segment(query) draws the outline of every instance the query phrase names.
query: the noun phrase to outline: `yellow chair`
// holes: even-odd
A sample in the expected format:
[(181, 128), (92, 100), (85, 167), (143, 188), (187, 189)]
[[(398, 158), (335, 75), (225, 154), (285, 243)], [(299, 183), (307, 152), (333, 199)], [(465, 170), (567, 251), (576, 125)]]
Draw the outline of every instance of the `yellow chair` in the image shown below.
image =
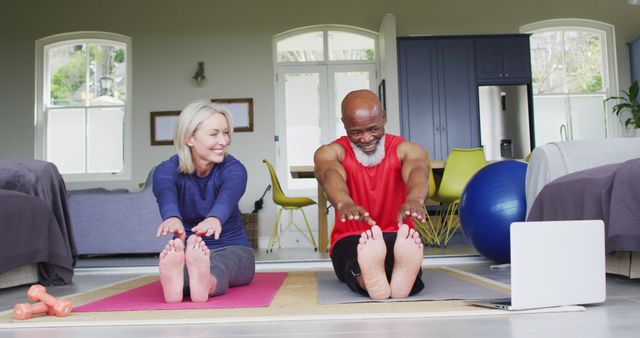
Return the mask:
[(434, 199), (440, 202), (442, 205), (438, 213), (438, 221), (434, 228), (436, 240), (435, 244), (439, 245), (444, 240), (445, 247), (448, 242), (460, 225), (459, 220), (456, 214), (460, 198), (465, 187), (468, 182), (474, 174), (486, 165), (486, 159), (482, 148), (465, 149), (455, 148), (449, 153), (444, 170), (442, 179), (436, 195)]
[[(268, 160), (264, 159), (263, 162), (267, 165), (270, 175), (273, 188), (272, 191), (273, 202), (281, 207), (278, 210), (275, 222), (269, 242), (267, 252), (271, 252), (275, 244), (277, 244), (287, 230), (292, 226), (299, 230), (302, 235), (313, 245), (315, 251), (317, 251), (317, 246), (310, 226), (305, 213), (303, 207), (315, 204), (317, 203), (313, 200), (306, 197), (287, 197), (282, 190), (280, 183), (272, 166)], [(293, 210), (301, 210), (307, 228), (308, 234), (303, 231), (298, 225), (293, 222)], [(289, 211), (289, 223), (283, 228), (280, 227), (280, 219), (283, 210)]]

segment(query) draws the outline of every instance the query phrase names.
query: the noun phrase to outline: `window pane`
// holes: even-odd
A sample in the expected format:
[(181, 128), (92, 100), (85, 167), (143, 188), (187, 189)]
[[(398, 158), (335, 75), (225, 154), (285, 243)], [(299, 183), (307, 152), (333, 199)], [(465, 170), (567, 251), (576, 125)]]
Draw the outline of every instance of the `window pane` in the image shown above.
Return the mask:
[(309, 62), (324, 61), (323, 50), (323, 32), (315, 32), (305, 33), (286, 38), (277, 42), (277, 62)]
[(48, 111), (47, 146), (47, 161), (53, 162), (62, 174), (79, 173), (85, 173), (85, 114), (84, 109), (56, 109)]
[[(563, 131), (562, 137), (566, 140), (606, 137), (606, 115), (603, 104), (604, 94), (603, 63), (605, 59), (603, 53), (604, 34), (600, 32), (588, 31), (575, 29), (560, 29), (548, 32), (534, 33), (531, 38), (532, 63), (534, 75), (533, 79), (536, 144), (541, 145), (548, 142), (560, 140), (560, 126)], [(556, 96), (539, 96), (548, 93), (561, 94)], [(583, 95), (591, 93), (598, 95)]]
[[(320, 80), (318, 73), (286, 73), (285, 78), (285, 100), (286, 122), (287, 168), (293, 165), (313, 165), (313, 155), (315, 151), (321, 144), (320, 113), (320, 94), (319, 90)], [(289, 189), (315, 188), (315, 179), (293, 179), (289, 174), (287, 185)]]
[(534, 96), (534, 104), (535, 110), (534, 119), (535, 141), (538, 146), (543, 145), (550, 142), (554, 142), (569, 139), (568, 130), (568, 125), (566, 117), (566, 100), (564, 96)]
[(564, 93), (564, 71), (562, 34), (561, 30), (552, 32), (536, 33), (532, 35), (530, 40), (533, 78), (533, 88), (534, 94), (555, 93)]
[(375, 60), (375, 43), (374, 39), (368, 37), (353, 33), (338, 31), (328, 31), (329, 60), (333, 61), (354, 60)]
[(102, 96), (108, 96), (116, 98), (122, 101), (126, 100), (126, 76), (125, 78), (126, 70), (124, 47), (116, 44), (89, 44), (89, 90), (91, 94), (91, 98)]
[(49, 106), (74, 106), (83, 105), (86, 94), (86, 73), (87, 65), (85, 44), (73, 44), (52, 48), (48, 50), (48, 63), (49, 93), (50, 97)]
[(566, 80), (567, 92), (572, 93), (594, 93), (603, 91), (602, 74), (602, 68), (601, 35), (587, 32), (573, 31), (566, 31), (564, 35), (564, 45), (565, 50), (564, 54), (566, 69)]
[(92, 108), (88, 110), (87, 121), (88, 173), (121, 172), (123, 169), (123, 135), (124, 131), (123, 127), (124, 111), (122, 108)]
[(366, 71), (361, 72), (336, 72), (334, 76), (335, 92), (335, 96), (334, 108), (336, 119), (335, 118), (336, 123), (335, 134), (336, 138), (341, 136), (345, 136), (346, 132), (341, 120), (341, 104), (346, 94), (354, 90), (361, 89), (370, 89), (369, 76), (371, 75)]
[(574, 140), (583, 139), (602, 139), (606, 137), (606, 125), (605, 121), (606, 117), (604, 102), (604, 95), (595, 95), (591, 96), (573, 96), (569, 98), (571, 115), (572, 135)]

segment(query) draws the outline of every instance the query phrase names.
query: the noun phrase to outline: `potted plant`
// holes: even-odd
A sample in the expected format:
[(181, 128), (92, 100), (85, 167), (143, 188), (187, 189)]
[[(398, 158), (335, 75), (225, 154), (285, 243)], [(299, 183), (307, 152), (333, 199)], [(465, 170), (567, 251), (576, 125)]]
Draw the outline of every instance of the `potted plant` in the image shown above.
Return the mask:
[[(636, 136), (640, 136), (640, 102), (638, 101), (639, 87), (637, 79), (629, 88), (628, 92), (624, 91), (625, 96), (615, 96), (607, 98), (605, 101), (612, 100), (617, 100), (620, 102), (613, 106), (613, 112), (620, 118), (626, 117), (625, 124), (625, 128), (630, 128), (635, 130)], [(630, 114), (624, 114), (628, 112)]]

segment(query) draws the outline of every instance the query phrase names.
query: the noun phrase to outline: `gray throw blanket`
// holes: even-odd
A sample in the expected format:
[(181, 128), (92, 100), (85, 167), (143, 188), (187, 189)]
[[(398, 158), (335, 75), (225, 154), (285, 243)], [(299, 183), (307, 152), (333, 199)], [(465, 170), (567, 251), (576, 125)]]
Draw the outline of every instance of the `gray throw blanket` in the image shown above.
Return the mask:
[(536, 197), (545, 185), (560, 177), (577, 171), (584, 170), (604, 165), (618, 163), (631, 159), (640, 157), (640, 138), (612, 138), (606, 139), (579, 140), (560, 142), (554, 142), (534, 148), (528, 166), (526, 178), (527, 215), (530, 210)]
[(72, 268), (75, 267), (77, 250), (73, 235), (66, 196), (66, 186), (56, 166), (49, 162), (34, 160), (12, 160), (0, 159), (0, 189), (15, 191), (38, 197), (48, 205), (53, 215), (62, 236), (61, 241), (67, 249), (69, 255), (72, 259)]
[(528, 221), (599, 219), (604, 220), (606, 235), (606, 253), (617, 251), (640, 251), (640, 181), (637, 176), (640, 171), (640, 158), (620, 163), (606, 165), (572, 173), (561, 177), (544, 186), (534, 202), (528, 217)]
[(0, 274), (16, 267), (33, 263), (38, 263), (38, 281), (45, 285), (58, 285), (67, 284), (72, 281), (74, 271), (73, 259), (63, 237), (59, 226), (48, 205), (41, 198), (14, 191), (0, 190), (0, 224), (3, 234), (0, 238)]

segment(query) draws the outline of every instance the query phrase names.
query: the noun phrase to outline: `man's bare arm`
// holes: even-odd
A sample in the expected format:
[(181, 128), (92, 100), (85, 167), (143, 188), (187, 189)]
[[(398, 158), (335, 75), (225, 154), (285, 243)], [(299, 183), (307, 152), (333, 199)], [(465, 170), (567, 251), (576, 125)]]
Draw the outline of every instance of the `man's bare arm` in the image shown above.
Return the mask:
[(420, 220), (425, 219), (424, 202), (428, 193), (428, 181), (429, 170), (428, 153), (418, 145), (410, 142), (403, 142), (398, 148), (398, 157), (402, 164), (402, 177), (407, 187), (408, 193), (404, 203), (401, 207), (398, 214), (398, 222), (400, 223), (409, 217), (415, 217)]
[(342, 159), (344, 155), (342, 147), (336, 144), (329, 144), (321, 147), (314, 153), (315, 172), (315, 176), (326, 192), (328, 199), (335, 208), (339, 216), (342, 221), (351, 220), (360, 220), (372, 225), (376, 222), (370, 218), (368, 212), (360, 206), (356, 205), (350, 196), (346, 181), (346, 173), (341, 163)]

